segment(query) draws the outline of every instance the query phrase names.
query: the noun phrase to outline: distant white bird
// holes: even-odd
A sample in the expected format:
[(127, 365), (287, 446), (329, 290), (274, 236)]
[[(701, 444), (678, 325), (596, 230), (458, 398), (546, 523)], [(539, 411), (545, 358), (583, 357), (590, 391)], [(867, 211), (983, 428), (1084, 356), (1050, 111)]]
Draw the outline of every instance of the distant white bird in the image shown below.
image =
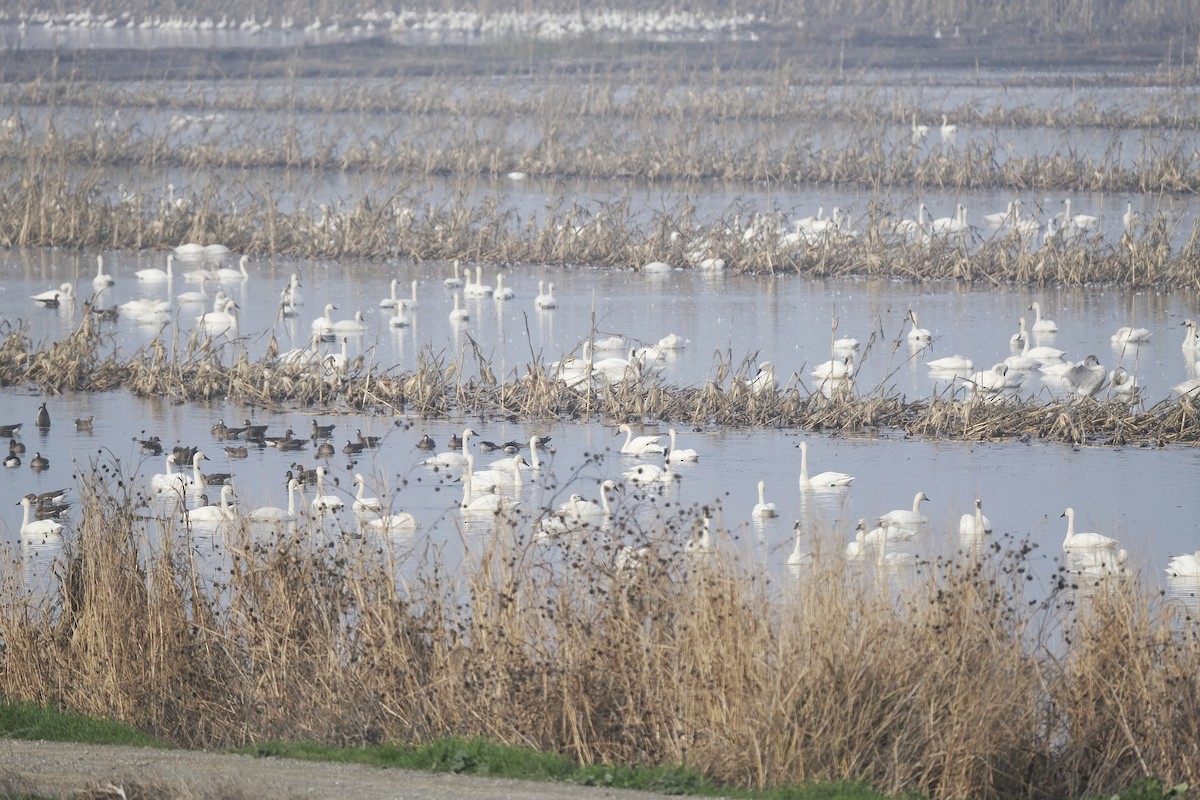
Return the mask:
[(381, 511), (383, 507), (382, 501), (377, 497), (366, 497), (365, 492), (366, 488), (365, 483), (365, 479), (361, 473), (356, 473), (354, 477), (354, 482), (357, 487), (356, 497), (352, 504), (352, 509), (357, 512), (370, 511)]
[(456, 291), (453, 296), (453, 306), (448, 315), (449, 322), (456, 323), (469, 321), (470, 316), (468, 310), (464, 308), (460, 308), (459, 301), (459, 295)]
[(854, 375), (853, 354), (848, 354), (843, 358), (830, 360), (817, 365), (810, 374), (821, 382), (834, 382), (848, 379)]
[(1093, 397), (1103, 387), (1107, 376), (1107, 371), (1099, 362), (1095, 355), (1088, 355), (1083, 362), (1073, 366), (1063, 374), (1061, 380), (1064, 386), (1072, 391), (1081, 398)]
[(776, 508), (774, 503), (767, 503), (765, 497), (765, 481), (760, 480), (757, 485), (758, 495), (758, 503), (753, 507), (752, 516), (759, 518), (772, 518), (776, 516)]
[(675, 428), (669, 428), (669, 434), (671, 443), (668, 453), (668, 460), (675, 463), (690, 462), (697, 462), (699, 458), (697, 451), (691, 448), (681, 449), (677, 449), (676, 444), (676, 440), (677, 434)]
[(914, 111), (911, 118), (911, 143), (918, 146), (927, 137), (929, 130), (928, 125), (918, 125), (916, 121), (916, 115)]
[(924, 328), (919, 327), (916, 312), (909, 308), (905, 319), (912, 322), (912, 327), (908, 332), (907, 337), (910, 342), (927, 342), (931, 340), (931, 334), (929, 330)]
[(1186, 327), (1185, 335), (1181, 347), (1185, 354), (1192, 354), (1200, 350), (1200, 330), (1198, 330), (1197, 325), (1193, 320), (1188, 319), (1181, 324)]
[(746, 379), (746, 386), (751, 392), (756, 394), (774, 391), (776, 387), (774, 366), (771, 361), (763, 361), (758, 366), (758, 373), (752, 378)]
[(111, 274), (104, 272), (104, 263), (102, 255), (97, 255), (97, 271), (92, 281), (93, 290), (98, 293), (115, 284), (115, 280)]
[(444, 287), (450, 289), (463, 288), (463, 282), (459, 273), (460, 263), (459, 259), (455, 259), (452, 263), (453, 272), (453, 276), (445, 279), (443, 282)]
[(497, 276), (495, 289), (493, 293), (493, 299), (499, 301), (505, 301), (513, 299), (515, 296), (514, 290), (509, 287), (504, 286), (502, 273), (498, 273)]
[(1061, 516), (1066, 517), (1068, 521), (1068, 527), (1062, 546), (1064, 551), (1077, 550), (1113, 549), (1117, 543), (1114, 539), (1095, 532), (1075, 532), (1075, 510), (1069, 506)]
[(135, 271), (135, 275), (139, 281), (150, 283), (158, 283), (167, 282), (173, 280), (173, 273), (174, 255), (169, 253), (167, 256), (167, 266), (165, 271), (159, 268), (148, 268)]
[(931, 360), (926, 363), (927, 368), (934, 370), (945, 371), (964, 371), (973, 369), (973, 363), (972, 359), (959, 354), (954, 355)]
[(1051, 319), (1042, 319), (1040, 303), (1032, 302), (1029, 309), (1035, 311), (1035, 320), (1031, 329), (1035, 333), (1054, 333), (1058, 331), (1057, 324)]
[(23, 518), (19, 531), (22, 536), (31, 537), (40, 537), (59, 535), (64, 528), (62, 524), (50, 519), (30, 521), (30, 512), (32, 501), (30, 495), (21, 498), (20, 504), (23, 508)]
[(905, 509), (892, 510), (878, 518), (881, 525), (889, 527), (914, 528), (928, 523), (928, 518), (920, 512), (920, 503), (930, 499), (921, 491), (916, 493), (911, 510)]
[(942, 141), (947, 144), (955, 145), (958, 128), (955, 124), (949, 124), (947, 114), (942, 114), (942, 124), (939, 129)]
[(535, 298), (535, 306), (540, 309), (551, 309), (555, 308), (557, 304), (553, 292), (554, 286), (553, 281), (549, 283), (546, 291), (543, 291), (543, 282), (539, 280), (539, 293)]
[(982, 500), (977, 498), (975, 502), (975, 512), (971, 514), (963, 514), (960, 518), (959, 532), (961, 540), (964, 544), (978, 542), (984, 536), (993, 532), (992, 522), (982, 513)]
[(659, 442), (660, 436), (653, 436), (645, 435), (634, 437), (631, 427), (623, 422), (618, 428), (618, 432), (626, 434), (626, 439), (620, 450), (621, 454), (632, 455), (664, 455), (666, 451), (663, 445)]
[(799, 446), (801, 451), (801, 459), (799, 483), (801, 490), (810, 489), (825, 489), (849, 486), (855, 477), (845, 473), (833, 471), (826, 471), (810, 476), (808, 466), (808, 443), (802, 440)]
[(1171, 557), (1165, 570), (1167, 574), (1174, 576), (1200, 577), (1200, 549), (1194, 553), (1178, 555)]
[(786, 561), (787, 565), (791, 567), (798, 567), (803, 566), (812, 562), (814, 558), (813, 554), (803, 548), (801, 533), (801, 522), (797, 519), (794, 524), (794, 546)]

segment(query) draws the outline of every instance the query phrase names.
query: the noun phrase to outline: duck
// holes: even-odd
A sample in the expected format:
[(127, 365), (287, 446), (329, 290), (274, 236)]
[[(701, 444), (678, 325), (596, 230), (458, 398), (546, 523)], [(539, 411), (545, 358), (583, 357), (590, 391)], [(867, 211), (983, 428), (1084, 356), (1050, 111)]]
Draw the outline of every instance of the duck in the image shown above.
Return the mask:
[(30, 521), (30, 510), (35, 497), (31, 495), (26, 495), (18, 502), (23, 508), (23, 517), (20, 529), (20, 535), (30, 537), (43, 537), (60, 535), (64, 527), (62, 524), (51, 519), (46, 519)]
[(427, 450), (436, 450), (436, 442), (428, 434), (424, 434), (418, 442), (416, 446), (420, 449)]
[(352, 504), (352, 509), (356, 512), (372, 511), (377, 512), (382, 511), (383, 507), (382, 501), (377, 497), (365, 497), (365, 479), (361, 473), (356, 473), (354, 477), (354, 482), (357, 487), (356, 497)]
[(898, 509), (890, 511), (878, 518), (880, 525), (888, 527), (913, 528), (928, 523), (928, 518), (920, 512), (920, 503), (930, 499), (923, 491), (918, 491), (914, 497), (912, 509)]
[(36, 416), (36, 426), (40, 429), (46, 429), (51, 426), (51, 422), (46, 403), (42, 402)]
[(1035, 319), (1031, 329), (1033, 333), (1040, 333), (1045, 334), (1056, 333), (1058, 330), (1057, 324), (1052, 320), (1048, 319), (1043, 319), (1041, 315), (1041, 304), (1035, 301), (1029, 306), (1029, 310), (1034, 311)]
[(1075, 510), (1071, 506), (1064, 510), (1061, 516), (1067, 518), (1068, 522), (1067, 532), (1062, 545), (1064, 551), (1105, 549), (1115, 549), (1116, 540), (1095, 532), (1075, 532)]
[(325, 439), (318, 447), (316, 453), (318, 458), (328, 459), (335, 456), (336, 452), (334, 447), (329, 439)]
[(30, 467), (34, 470), (39, 471), (44, 470), (49, 468), (50, 464), (49, 460), (38, 452), (35, 452), (34, 456), (30, 459)]
[(799, 485), (801, 490), (812, 489), (825, 489), (849, 486), (855, 478), (849, 474), (833, 471), (826, 471), (810, 476), (808, 469), (808, 443), (802, 440), (799, 446), (801, 451), (801, 459)]
[(671, 443), (668, 453), (668, 460), (675, 463), (690, 462), (698, 462), (699, 458), (697, 451), (691, 448), (683, 449), (677, 449), (676, 444), (676, 440), (677, 434), (675, 428), (669, 428), (669, 434)]
[(296, 506), (295, 497), (301, 483), (295, 478), (290, 478), (287, 483), (288, 497), (288, 506), (286, 510), (278, 507), (266, 506), (257, 508), (248, 513), (245, 518), (251, 522), (288, 522), (296, 520)]
[(10, 438), (9, 447), (10, 452), (18, 453), (22, 453), (26, 452), (26, 447), (24, 443), (18, 441), (14, 438)]
[(618, 433), (626, 433), (626, 439), (620, 450), (621, 454), (628, 455), (664, 455), (666, 451), (665, 447), (659, 443), (660, 436), (653, 436), (645, 435), (634, 437), (631, 427), (623, 422), (618, 428)]
[[(539, 292), (534, 301), (536, 309), (548, 310), (556, 308), (556, 300), (554, 294), (554, 282), (549, 282), (545, 290), (543, 290), (543, 281), (539, 281)], [(620, 349), (623, 349), (623, 345)]]
[(75, 430), (81, 432), (91, 432), (93, 429), (94, 419), (94, 415), (90, 415), (86, 418), (77, 418), (75, 421)]
[(766, 502), (765, 497), (765, 481), (761, 480), (757, 483), (758, 497), (758, 503), (753, 507), (752, 516), (756, 518), (772, 518), (777, 516), (775, 504)]
[(112, 275), (104, 272), (104, 261), (102, 255), (97, 255), (97, 271), (92, 281), (93, 291), (99, 293), (115, 284), (115, 281)]

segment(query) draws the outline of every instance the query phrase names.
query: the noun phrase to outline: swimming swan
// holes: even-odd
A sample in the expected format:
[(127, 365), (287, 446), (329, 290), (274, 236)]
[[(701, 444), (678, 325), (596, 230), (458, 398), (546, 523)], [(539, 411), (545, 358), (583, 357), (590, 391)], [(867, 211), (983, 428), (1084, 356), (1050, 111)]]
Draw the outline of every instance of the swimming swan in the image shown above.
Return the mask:
[(899, 509), (891, 511), (879, 517), (880, 526), (910, 528), (923, 525), (928, 522), (928, 518), (920, 512), (920, 502), (930, 500), (924, 492), (916, 492), (911, 510), (905, 509)]
[(777, 516), (775, 504), (766, 502), (765, 497), (765, 481), (761, 480), (757, 483), (758, 495), (758, 502), (754, 507), (752, 511), (752, 516), (759, 518), (772, 518)]
[(202, 522), (221, 522), (235, 519), (235, 511), (231, 504), (234, 493), (233, 487), (226, 484), (221, 487), (220, 505), (206, 505), (191, 510), (186, 513), (187, 521), (191, 523)]
[(288, 506), (286, 510), (282, 508), (269, 506), (260, 507), (253, 510), (246, 515), (246, 519), (251, 522), (288, 522), (296, 520), (296, 509), (295, 496), (299, 486), (299, 482), (295, 477), (288, 480)]
[(356, 497), (352, 504), (352, 508), (355, 512), (372, 511), (376, 512), (381, 511), (383, 507), (382, 502), (378, 497), (365, 497), (365, 479), (361, 473), (356, 473), (354, 477), (354, 482), (357, 487)]
[(64, 527), (62, 524), (50, 519), (30, 521), (31, 498), (27, 495), (21, 499), (20, 504), (23, 508), (23, 517), (19, 532), (23, 536), (35, 537), (42, 536), (52, 536), (60, 534)]
[(699, 458), (697, 451), (691, 448), (683, 449), (677, 449), (676, 444), (676, 438), (677, 434), (675, 428), (669, 428), (669, 434), (671, 443), (668, 453), (668, 460), (675, 463), (690, 462), (697, 462)]
[(806, 441), (802, 441), (799, 446), (801, 451), (801, 462), (799, 484), (801, 489), (824, 489), (849, 486), (855, 477), (845, 473), (833, 471), (825, 471), (810, 477), (808, 469), (808, 446)]
[(1117, 543), (1114, 539), (1095, 532), (1075, 532), (1075, 510), (1068, 506), (1061, 516), (1066, 517), (1068, 521), (1067, 531), (1062, 546), (1064, 551), (1104, 549), (1113, 549)]
[(1043, 319), (1041, 315), (1041, 310), (1040, 303), (1035, 301), (1030, 305), (1029, 310), (1033, 310), (1035, 314), (1035, 320), (1031, 330), (1035, 333), (1056, 333), (1058, 328), (1055, 322), (1049, 319)]
[(626, 439), (620, 450), (621, 454), (632, 455), (663, 455), (666, 451), (663, 445), (659, 443), (660, 436), (650, 436), (646, 435), (634, 437), (631, 427), (623, 422), (618, 428), (618, 433), (626, 433)]
[(539, 293), (535, 298), (535, 306), (540, 309), (552, 309), (556, 307), (556, 302), (554, 294), (554, 283), (550, 282), (543, 293), (543, 281), (539, 281)]

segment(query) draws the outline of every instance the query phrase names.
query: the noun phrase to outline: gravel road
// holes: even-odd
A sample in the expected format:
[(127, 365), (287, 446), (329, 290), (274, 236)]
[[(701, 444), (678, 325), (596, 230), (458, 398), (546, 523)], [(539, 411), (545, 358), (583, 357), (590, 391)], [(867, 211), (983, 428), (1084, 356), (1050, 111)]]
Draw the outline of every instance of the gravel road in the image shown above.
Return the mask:
[(167, 800), (232, 798), (262, 800), (281, 798), (316, 798), (372, 800), (419, 798), (423, 800), (474, 800), (478, 798), (519, 798), (533, 800), (646, 800), (659, 796), (641, 792), (559, 784), (426, 773), (352, 765), (187, 751), (36, 741), (0, 740), (0, 793), (33, 793), (50, 796), (70, 796), (86, 790), (91, 797), (153, 798)]

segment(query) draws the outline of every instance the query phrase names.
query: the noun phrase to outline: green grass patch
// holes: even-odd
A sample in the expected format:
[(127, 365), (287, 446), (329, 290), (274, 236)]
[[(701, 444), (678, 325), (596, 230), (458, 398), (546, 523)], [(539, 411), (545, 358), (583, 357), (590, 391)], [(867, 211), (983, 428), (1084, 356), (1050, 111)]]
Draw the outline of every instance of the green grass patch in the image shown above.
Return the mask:
[(168, 745), (124, 723), (112, 719), (87, 717), (29, 703), (0, 700), (0, 738), (78, 742), (83, 743), (163, 747)]
[(240, 749), (243, 754), (362, 764), (384, 767), (528, 780), (555, 781), (620, 789), (641, 790), (663, 794), (749, 798), (764, 800), (884, 800), (885, 796), (862, 784), (841, 782), (782, 787), (763, 792), (757, 792), (716, 784), (694, 770), (676, 766), (576, 765), (565, 756), (503, 745), (480, 739), (452, 738), (414, 747), (376, 746), (357, 748), (338, 748), (309, 743), (268, 743)]

